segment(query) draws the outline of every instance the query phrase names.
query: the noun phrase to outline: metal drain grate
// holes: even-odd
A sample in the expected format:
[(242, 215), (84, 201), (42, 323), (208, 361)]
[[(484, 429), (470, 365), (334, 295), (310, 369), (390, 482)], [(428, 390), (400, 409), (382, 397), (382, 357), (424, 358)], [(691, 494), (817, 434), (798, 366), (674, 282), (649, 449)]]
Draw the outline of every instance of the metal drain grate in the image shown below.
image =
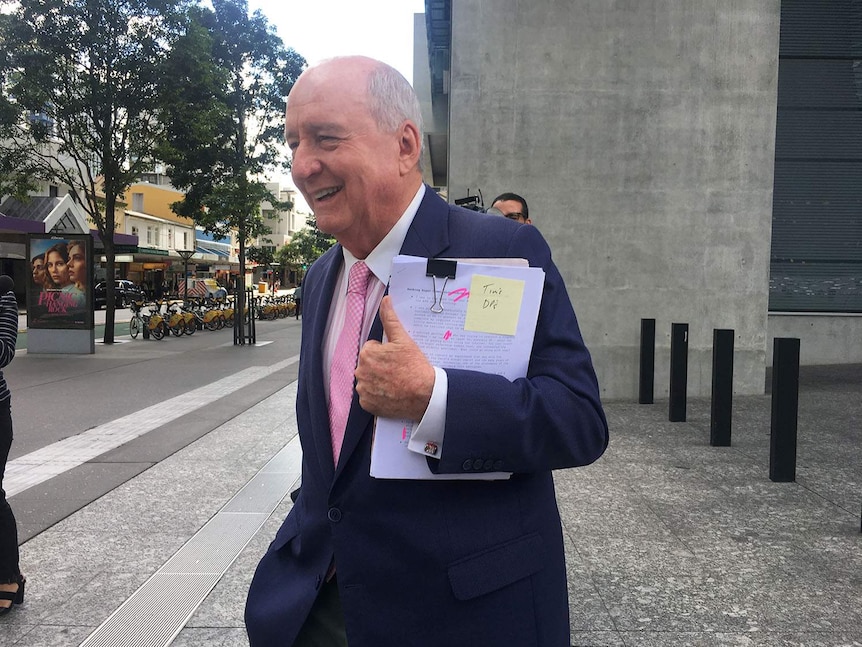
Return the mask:
[[(170, 644), (203, 600), (218, 582), (221, 574), (166, 574), (156, 573), (89, 637), (81, 644), (90, 647), (162, 647)], [(170, 600), (170, 604), (165, 604), (165, 600)]]
[(226, 513), (222, 510), (214, 517), (188, 542), (164, 564), (158, 572), (164, 574), (196, 574), (213, 573), (219, 576), (223, 574), (268, 517), (270, 513), (252, 514)]
[(165, 647), (173, 641), (197, 608), (215, 586), (221, 577), (278, 505), (300, 479), (301, 453), (299, 438), (296, 434), (234, 497), (146, 582), (82, 643), (80, 647)]

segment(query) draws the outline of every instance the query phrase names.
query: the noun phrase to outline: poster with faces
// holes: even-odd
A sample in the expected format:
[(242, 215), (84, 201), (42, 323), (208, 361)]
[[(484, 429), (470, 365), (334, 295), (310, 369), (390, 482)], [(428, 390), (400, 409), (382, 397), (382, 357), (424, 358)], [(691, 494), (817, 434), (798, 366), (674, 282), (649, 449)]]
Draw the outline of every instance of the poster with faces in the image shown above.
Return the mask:
[(92, 238), (88, 235), (71, 235), (29, 234), (26, 254), (29, 265), (29, 275), (27, 287), (28, 328), (71, 329), (88, 329), (93, 327)]

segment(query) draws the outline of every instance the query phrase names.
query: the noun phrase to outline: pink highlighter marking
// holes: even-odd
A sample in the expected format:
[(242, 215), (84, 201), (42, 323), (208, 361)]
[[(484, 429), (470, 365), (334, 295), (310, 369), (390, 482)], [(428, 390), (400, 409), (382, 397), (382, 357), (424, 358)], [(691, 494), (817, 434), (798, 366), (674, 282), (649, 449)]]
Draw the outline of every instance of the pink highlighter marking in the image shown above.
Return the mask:
[(406, 440), (407, 436), (407, 430), (405, 425), (402, 430), (402, 441)]
[(459, 295), (453, 299), (453, 302), (457, 302), (464, 298), (468, 298), (470, 294), (468, 288), (459, 288), (448, 293), (448, 296)]
[(452, 334), (451, 330), (446, 330), (448, 331), (444, 334), (443, 339), (448, 341), (452, 336)]

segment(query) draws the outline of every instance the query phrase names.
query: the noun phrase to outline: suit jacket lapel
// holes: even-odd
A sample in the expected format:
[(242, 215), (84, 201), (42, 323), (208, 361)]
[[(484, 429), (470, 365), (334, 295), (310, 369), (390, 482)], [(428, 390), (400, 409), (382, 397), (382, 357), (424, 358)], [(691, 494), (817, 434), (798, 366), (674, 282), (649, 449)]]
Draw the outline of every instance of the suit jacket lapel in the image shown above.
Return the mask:
[[(448, 206), (431, 188), (426, 186), (426, 192), (401, 248), (401, 253), (420, 256), (433, 257), (443, 252), (449, 244), (447, 220)], [(337, 477), (373, 421), (373, 417), (359, 406), (358, 396), (354, 393), (338, 465), (335, 472)], [(368, 339), (380, 341), (383, 335), (383, 329), (378, 312), (375, 316)], [(332, 457), (330, 448), (329, 457), (331, 461)]]
[[(322, 286), (311, 294), (304, 289), (303, 327), (310, 328), (310, 342), (309, 390), (310, 414), (312, 422), (312, 428), (321, 431), (312, 435), (320, 468), (324, 475), (333, 475), (334, 469), (329, 422), (328, 403), (325, 396), (323, 364), (323, 348), (330, 305), (333, 301), (335, 288), (339, 271), (343, 263), (343, 256), (340, 246), (336, 246), (331, 254), (320, 259), (324, 263), (322, 269)], [(312, 317), (305, 317), (305, 313), (311, 313)], [(309, 300), (313, 293), (314, 301)]]
[(431, 258), (441, 255), (449, 246), (449, 230), (448, 219), (449, 205), (430, 188), (426, 186), (426, 192), (411, 226), (408, 231), (401, 249), (401, 254), (420, 256)]

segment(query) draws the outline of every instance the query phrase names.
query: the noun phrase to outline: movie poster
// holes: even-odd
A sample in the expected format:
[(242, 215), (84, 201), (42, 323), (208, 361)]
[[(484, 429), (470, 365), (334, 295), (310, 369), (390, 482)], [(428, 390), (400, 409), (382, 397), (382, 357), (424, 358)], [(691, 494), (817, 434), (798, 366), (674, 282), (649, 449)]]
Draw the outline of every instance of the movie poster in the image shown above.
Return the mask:
[(28, 327), (47, 329), (93, 329), (92, 240), (91, 235), (70, 235), (30, 234), (28, 238), (28, 253), (30, 276), (27, 292)]

